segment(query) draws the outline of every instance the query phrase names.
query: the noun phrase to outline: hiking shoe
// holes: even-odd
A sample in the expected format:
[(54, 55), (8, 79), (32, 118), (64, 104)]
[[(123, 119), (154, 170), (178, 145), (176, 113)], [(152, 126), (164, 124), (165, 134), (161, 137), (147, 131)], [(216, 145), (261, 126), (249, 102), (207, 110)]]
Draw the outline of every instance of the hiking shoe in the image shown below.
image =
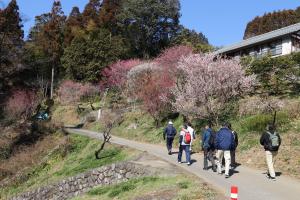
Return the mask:
[(186, 164), (189, 166), (192, 164), (189, 162)]
[(225, 178), (229, 178), (229, 175), (225, 175)]
[(172, 155), (172, 152), (170, 151), (169, 150), (168, 155)]
[(179, 161), (177, 162), (180, 164), (183, 162)]
[(276, 177), (273, 177), (269, 175), (268, 178), (269, 179), (275, 181), (276, 181)]
[(208, 170), (208, 168), (204, 167), (203, 170)]
[(212, 172), (217, 172), (217, 169), (215, 168), (211, 169), (214, 171)]

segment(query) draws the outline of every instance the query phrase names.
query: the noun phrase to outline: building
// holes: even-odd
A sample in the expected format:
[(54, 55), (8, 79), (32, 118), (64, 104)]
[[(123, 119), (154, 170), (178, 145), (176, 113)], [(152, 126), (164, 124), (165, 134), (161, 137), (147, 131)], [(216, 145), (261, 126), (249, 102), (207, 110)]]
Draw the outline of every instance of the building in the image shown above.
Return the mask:
[(251, 56), (258, 58), (266, 55), (270, 55), (273, 57), (291, 54), (292, 52), (296, 52), (300, 51), (300, 23), (299, 23), (289, 26), (273, 31), (244, 40), (240, 42), (220, 49), (214, 52), (217, 54), (228, 57), (232, 57)]

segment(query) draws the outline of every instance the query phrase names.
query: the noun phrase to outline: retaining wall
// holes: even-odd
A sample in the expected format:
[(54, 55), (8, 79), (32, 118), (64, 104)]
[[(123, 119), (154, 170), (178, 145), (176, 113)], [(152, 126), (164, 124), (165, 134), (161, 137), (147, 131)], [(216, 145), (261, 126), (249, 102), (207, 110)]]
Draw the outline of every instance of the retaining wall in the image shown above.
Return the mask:
[(21, 194), (21, 195), (11, 198), (11, 200), (46, 200), (50, 199), (61, 200), (66, 199), (77, 196), (81, 194), (86, 192), (92, 188), (96, 186), (100, 186), (114, 184), (123, 182), (135, 177), (139, 177), (146, 176), (151, 174), (150, 170), (148, 170), (144, 167), (128, 162), (123, 162), (121, 163), (114, 164), (107, 166), (101, 167), (73, 177), (68, 178), (57, 183), (35, 189), (35, 190)]

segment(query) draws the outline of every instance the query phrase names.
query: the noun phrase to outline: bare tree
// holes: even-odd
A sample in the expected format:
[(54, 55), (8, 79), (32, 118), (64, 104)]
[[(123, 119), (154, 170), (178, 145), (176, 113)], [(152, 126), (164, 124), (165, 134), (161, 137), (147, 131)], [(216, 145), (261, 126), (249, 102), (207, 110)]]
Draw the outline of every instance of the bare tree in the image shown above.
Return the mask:
[(100, 123), (102, 123), (103, 128), (102, 133), (103, 131), (103, 140), (101, 145), (99, 149), (95, 151), (95, 155), (96, 159), (101, 159), (100, 154), (101, 152), (104, 148), (106, 143), (110, 143), (111, 136), (111, 132), (112, 128), (116, 126), (120, 121), (122, 117), (119, 117), (122, 115), (117, 115), (111, 112), (104, 112), (103, 115), (103, 117)]

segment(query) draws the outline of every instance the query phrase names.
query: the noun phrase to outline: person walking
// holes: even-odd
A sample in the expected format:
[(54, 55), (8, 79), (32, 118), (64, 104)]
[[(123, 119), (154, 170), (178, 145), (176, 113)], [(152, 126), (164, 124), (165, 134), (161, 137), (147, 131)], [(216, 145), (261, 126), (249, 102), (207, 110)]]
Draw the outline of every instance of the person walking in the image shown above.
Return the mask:
[(192, 136), (187, 129), (187, 127), (188, 126), (184, 125), (181, 130), (180, 132), (179, 139), (179, 146), (178, 159), (178, 163), (181, 163), (182, 161), (182, 153), (184, 149), (186, 156), (186, 161), (187, 165), (190, 165), (191, 163), (190, 149), (190, 145), (192, 138)]
[(215, 142), (215, 146), (217, 150), (217, 155), (216, 153), (217, 161), (217, 168), (218, 174), (222, 174), (222, 160), (224, 156), (225, 162), (225, 178), (229, 178), (229, 174), (231, 158), (230, 155), (230, 150), (233, 149), (234, 143), (234, 138), (232, 133), (230, 129), (229, 130), (229, 125), (228, 123), (224, 123), (221, 129), (217, 132)]
[(177, 133), (177, 132), (173, 125), (172, 121), (170, 121), (169, 120), (168, 125), (164, 130), (163, 137), (165, 141), (166, 139), (166, 144), (169, 156), (170, 155), (172, 154), (172, 146), (174, 138)]
[(260, 144), (264, 147), (266, 156), (266, 160), (268, 169), (267, 176), (268, 178), (275, 181), (276, 179), (276, 174), (274, 168), (275, 159), (278, 153), (279, 148), (281, 144), (281, 139), (280, 135), (276, 132), (275, 127), (273, 124), (268, 124), (267, 126), (267, 130), (263, 133), (260, 139)]
[(187, 129), (189, 132), (190, 134), (191, 132), (192, 138), (190, 146), (190, 152), (192, 152), (192, 144), (193, 142), (196, 138), (195, 131), (192, 127), (192, 124), (189, 122), (187, 125)]
[(215, 173), (216, 171), (216, 166), (213, 153), (214, 153), (214, 144), (215, 134), (211, 128), (210, 125), (206, 125), (202, 137), (202, 146), (204, 154), (204, 166), (203, 170), (208, 170), (208, 161), (209, 159), (212, 165), (212, 169)]
[(234, 143), (233, 148), (230, 152), (231, 160), (231, 167), (234, 168), (237, 166), (236, 159), (236, 149), (238, 145), (238, 136), (237, 132), (233, 130), (231, 124), (229, 123), (228, 125), (230, 126), (228, 127), (231, 131), (233, 135), (234, 139)]

